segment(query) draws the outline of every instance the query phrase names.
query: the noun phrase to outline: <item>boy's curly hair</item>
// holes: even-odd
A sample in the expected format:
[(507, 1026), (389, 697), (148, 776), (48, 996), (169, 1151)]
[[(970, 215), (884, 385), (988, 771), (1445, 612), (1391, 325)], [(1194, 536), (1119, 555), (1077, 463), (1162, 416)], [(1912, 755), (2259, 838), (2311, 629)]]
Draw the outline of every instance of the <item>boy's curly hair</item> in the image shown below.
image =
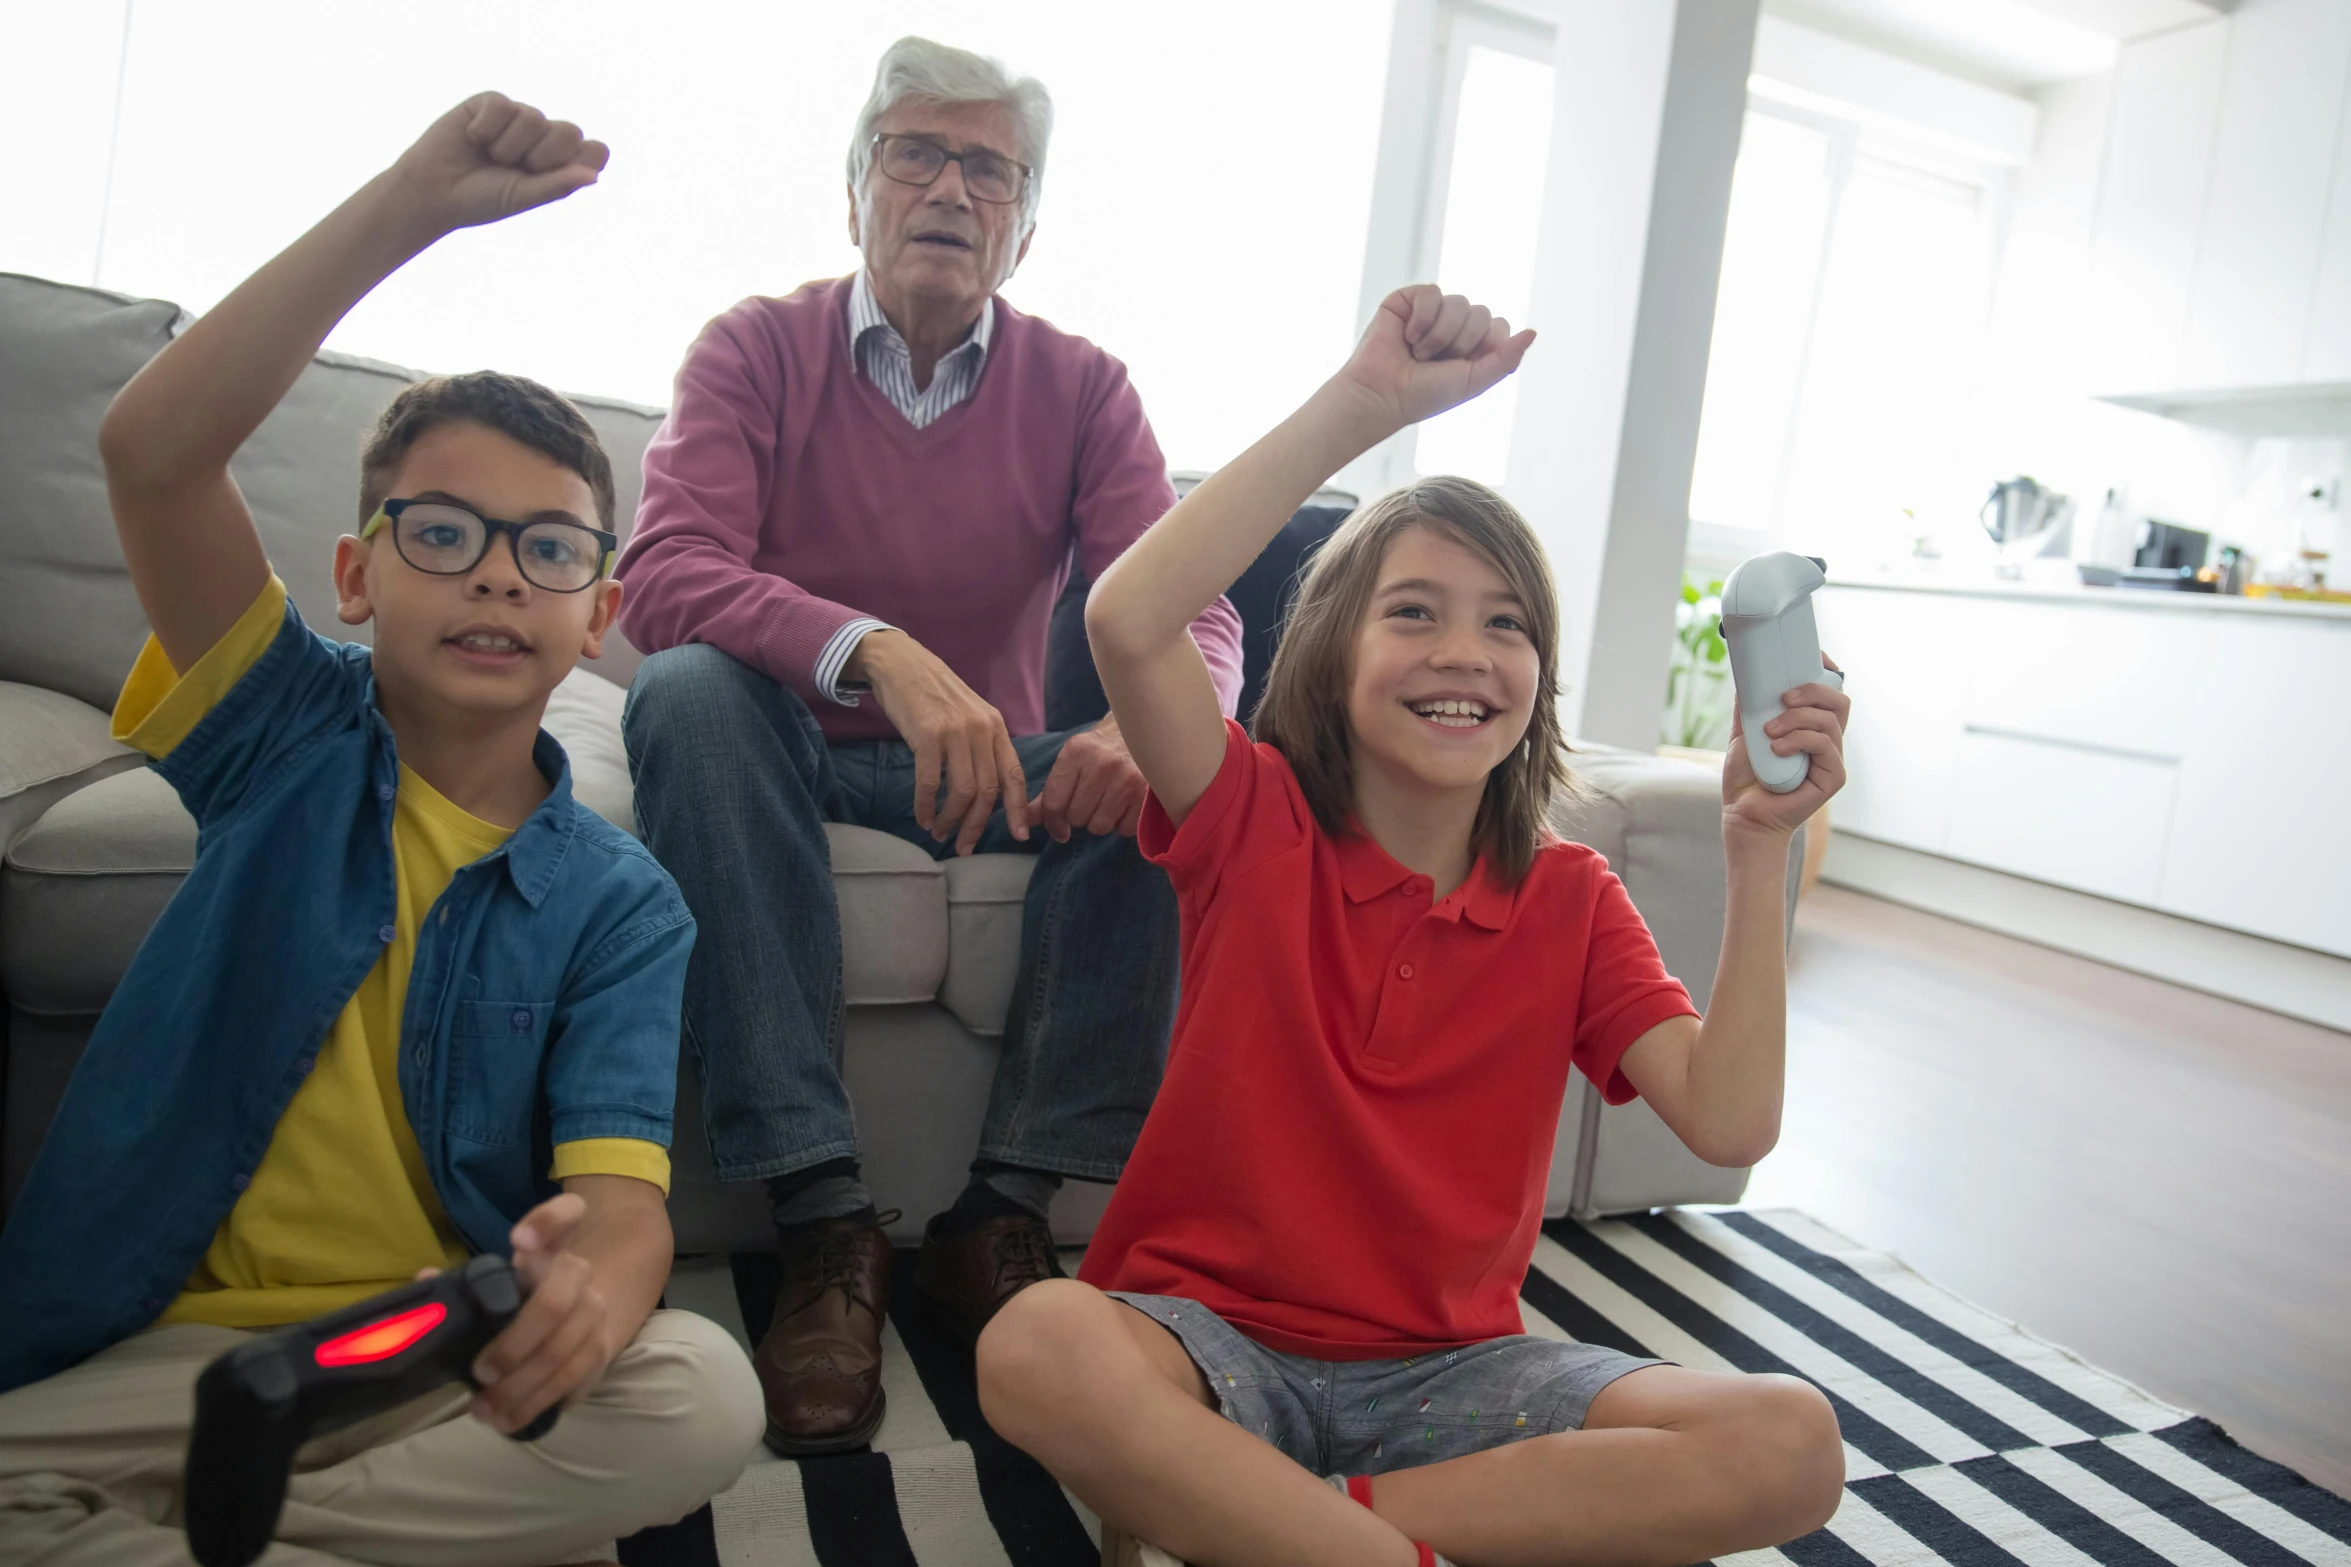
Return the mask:
[(1359, 509), (1315, 553), (1288, 618), (1251, 726), (1254, 737), (1281, 750), (1323, 832), (1336, 837), (1351, 831), (1353, 783), (1347, 707), (1354, 647), (1390, 544), (1410, 527), (1426, 527), (1458, 543), (1491, 565), (1521, 602), (1538, 660), (1538, 683), (1525, 735), (1509, 757), (1490, 773), (1472, 831), (1474, 845), (1501, 886), (1515, 886), (1552, 836), (1547, 819), (1553, 801), (1582, 798), (1584, 791), (1568, 769), (1565, 735), (1557, 712), (1559, 617), (1550, 568), (1539, 541), (1524, 517), (1504, 498), (1484, 485), (1459, 477), (1434, 475), (1398, 489)]
[(532, 379), (489, 371), (424, 379), (405, 388), (381, 414), (361, 453), (360, 522), (365, 525), (386, 497), (397, 468), (419, 439), (435, 428), (460, 421), (480, 424), (543, 454), (579, 475), (593, 491), (600, 527), (613, 532), (616, 497), (611, 462), (592, 426), (571, 402)]

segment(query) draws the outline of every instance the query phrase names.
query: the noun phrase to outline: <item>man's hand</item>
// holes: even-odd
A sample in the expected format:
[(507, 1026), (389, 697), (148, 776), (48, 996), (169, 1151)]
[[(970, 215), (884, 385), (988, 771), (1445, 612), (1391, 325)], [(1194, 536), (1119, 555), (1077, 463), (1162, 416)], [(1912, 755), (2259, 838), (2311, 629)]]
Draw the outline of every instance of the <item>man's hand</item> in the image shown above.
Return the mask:
[(498, 1430), (511, 1435), (559, 1400), (572, 1400), (592, 1387), (641, 1323), (619, 1324), (588, 1258), (571, 1247), (589, 1210), (582, 1197), (567, 1191), (533, 1208), (511, 1232), (514, 1266), (531, 1290), (522, 1310), (476, 1359), (472, 1374), (483, 1390), (473, 1402), (472, 1413)]
[(1516, 370), (1535, 335), (1530, 329), (1512, 336), (1507, 322), (1459, 295), (1446, 295), (1433, 285), (1421, 284), (1396, 290), (1383, 301), (1338, 379), (1370, 395), (1396, 429), (1418, 422), (1476, 397)]
[(392, 166), (391, 181), (401, 194), (442, 231), (491, 223), (563, 198), (595, 182), (611, 156), (605, 143), (587, 139), (576, 124), (549, 120), (541, 111), (489, 91), (465, 100), (436, 121)]
[[(1795, 790), (1780, 795), (1765, 789), (1757, 779), (1747, 754), (1742, 725), (1734, 716), (1723, 776), (1726, 832), (1755, 831), (1788, 835), (1840, 789), (1846, 778), (1842, 755), (1842, 738), (1851, 703), (1840, 689), (1813, 682), (1782, 694), (1783, 711), (1763, 727), (1776, 755), (1808, 754), (1811, 762), (1805, 779)], [(1832, 671), (1839, 667), (1825, 657), (1823, 661)]]
[[(945, 663), (905, 633), (891, 629), (866, 632), (844, 666), (844, 676), (867, 681), (885, 713), (915, 754), (914, 813), (917, 824), (942, 843), (953, 835), (958, 855), (970, 855), (999, 801), (1016, 838), (1027, 840), (1029, 805), (1025, 778), (1002, 715), (968, 686)], [(947, 793), (943, 804), (939, 797), (943, 775)]]
[(1113, 714), (1090, 729), (1072, 736), (1063, 746), (1040, 793), (1031, 804), (1032, 816), (1057, 843), (1067, 843), (1073, 829), (1099, 835), (1135, 836), (1149, 785), (1130, 755)]

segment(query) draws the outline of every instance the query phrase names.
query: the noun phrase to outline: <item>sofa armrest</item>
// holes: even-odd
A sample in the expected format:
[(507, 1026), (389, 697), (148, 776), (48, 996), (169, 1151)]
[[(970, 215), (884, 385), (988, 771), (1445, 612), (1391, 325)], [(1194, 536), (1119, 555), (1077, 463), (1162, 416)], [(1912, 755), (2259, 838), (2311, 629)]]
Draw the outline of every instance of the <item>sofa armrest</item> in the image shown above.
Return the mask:
[[(1554, 810), (1552, 825), (1564, 835), (1603, 853), (1650, 928), (1668, 972), (1685, 985), (1697, 1007), (1706, 1008), (1720, 951), (1728, 877), (1722, 845), (1720, 775), (1700, 764), (1607, 747), (1577, 746), (1570, 763), (1591, 797)], [(1563, 1113), (1546, 1204), (1546, 1215), (1591, 1216), (1685, 1203), (1734, 1201), (1744, 1189), (1747, 1171), (1709, 1166), (1686, 1148), (1644, 1102), (1605, 1107), (1595, 1086), (1575, 1077)], [(1786, 913), (1792, 926), (1806, 836), (1800, 829), (1790, 847)]]

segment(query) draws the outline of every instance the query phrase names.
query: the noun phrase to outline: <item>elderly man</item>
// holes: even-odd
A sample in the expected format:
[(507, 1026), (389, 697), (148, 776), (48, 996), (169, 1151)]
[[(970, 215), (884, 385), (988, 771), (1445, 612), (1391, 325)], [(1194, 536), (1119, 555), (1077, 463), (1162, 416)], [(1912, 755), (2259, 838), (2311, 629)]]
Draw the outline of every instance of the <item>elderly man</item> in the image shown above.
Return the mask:
[[(644, 500), (623, 562), (625, 630), (650, 656), (633, 686), (624, 723), (645, 840), (677, 879), (701, 929), (685, 1000), (718, 1175), (767, 1181), (786, 1270), (774, 1317), (754, 1357), (767, 1396), (769, 1444), (790, 1455), (840, 1451), (866, 1442), (883, 1417), (879, 1343), (893, 1255), (859, 1174), (854, 1126), (836, 1060), (843, 1019), (841, 938), (823, 822), (854, 822), (898, 834), (941, 858), (981, 850), (1037, 853), (1004, 1047), (968, 1187), (926, 1230), (913, 1287), (969, 1339), (1016, 1289), (1059, 1271), (1043, 1218), (1060, 1178), (1115, 1179), (1156, 1089), (1175, 1002), (1177, 922), (1170, 888), (1132, 843), (1145, 789), (1111, 718), (1085, 731), (1041, 733), (1047, 619), (1072, 563), (1097, 575), (1173, 503), (1160, 452), (1120, 362), (995, 298), (1031, 242), (1052, 111), (1043, 87), (978, 56), (909, 37), (885, 53), (849, 151), (850, 232), (864, 259), (856, 276), (744, 302), (712, 322), (687, 354), (668, 421), (646, 455)], [(1239, 622), (1221, 600), (1193, 628), (1230, 711), (1240, 678)]]

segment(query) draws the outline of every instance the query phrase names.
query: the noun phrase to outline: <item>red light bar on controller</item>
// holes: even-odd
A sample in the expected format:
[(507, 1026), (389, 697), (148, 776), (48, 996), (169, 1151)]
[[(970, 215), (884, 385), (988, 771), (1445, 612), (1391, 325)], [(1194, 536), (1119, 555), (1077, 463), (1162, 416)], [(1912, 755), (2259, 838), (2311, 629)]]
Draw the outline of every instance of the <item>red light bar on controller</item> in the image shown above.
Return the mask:
[(331, 1339), (317, 1347), (313, 1356), (319, 1367), (330, 1368), (371, 1363), (394, 1357), (420, 1341), (447, 1317), (447, 1305), (433, 1302), (398, 1313)]

